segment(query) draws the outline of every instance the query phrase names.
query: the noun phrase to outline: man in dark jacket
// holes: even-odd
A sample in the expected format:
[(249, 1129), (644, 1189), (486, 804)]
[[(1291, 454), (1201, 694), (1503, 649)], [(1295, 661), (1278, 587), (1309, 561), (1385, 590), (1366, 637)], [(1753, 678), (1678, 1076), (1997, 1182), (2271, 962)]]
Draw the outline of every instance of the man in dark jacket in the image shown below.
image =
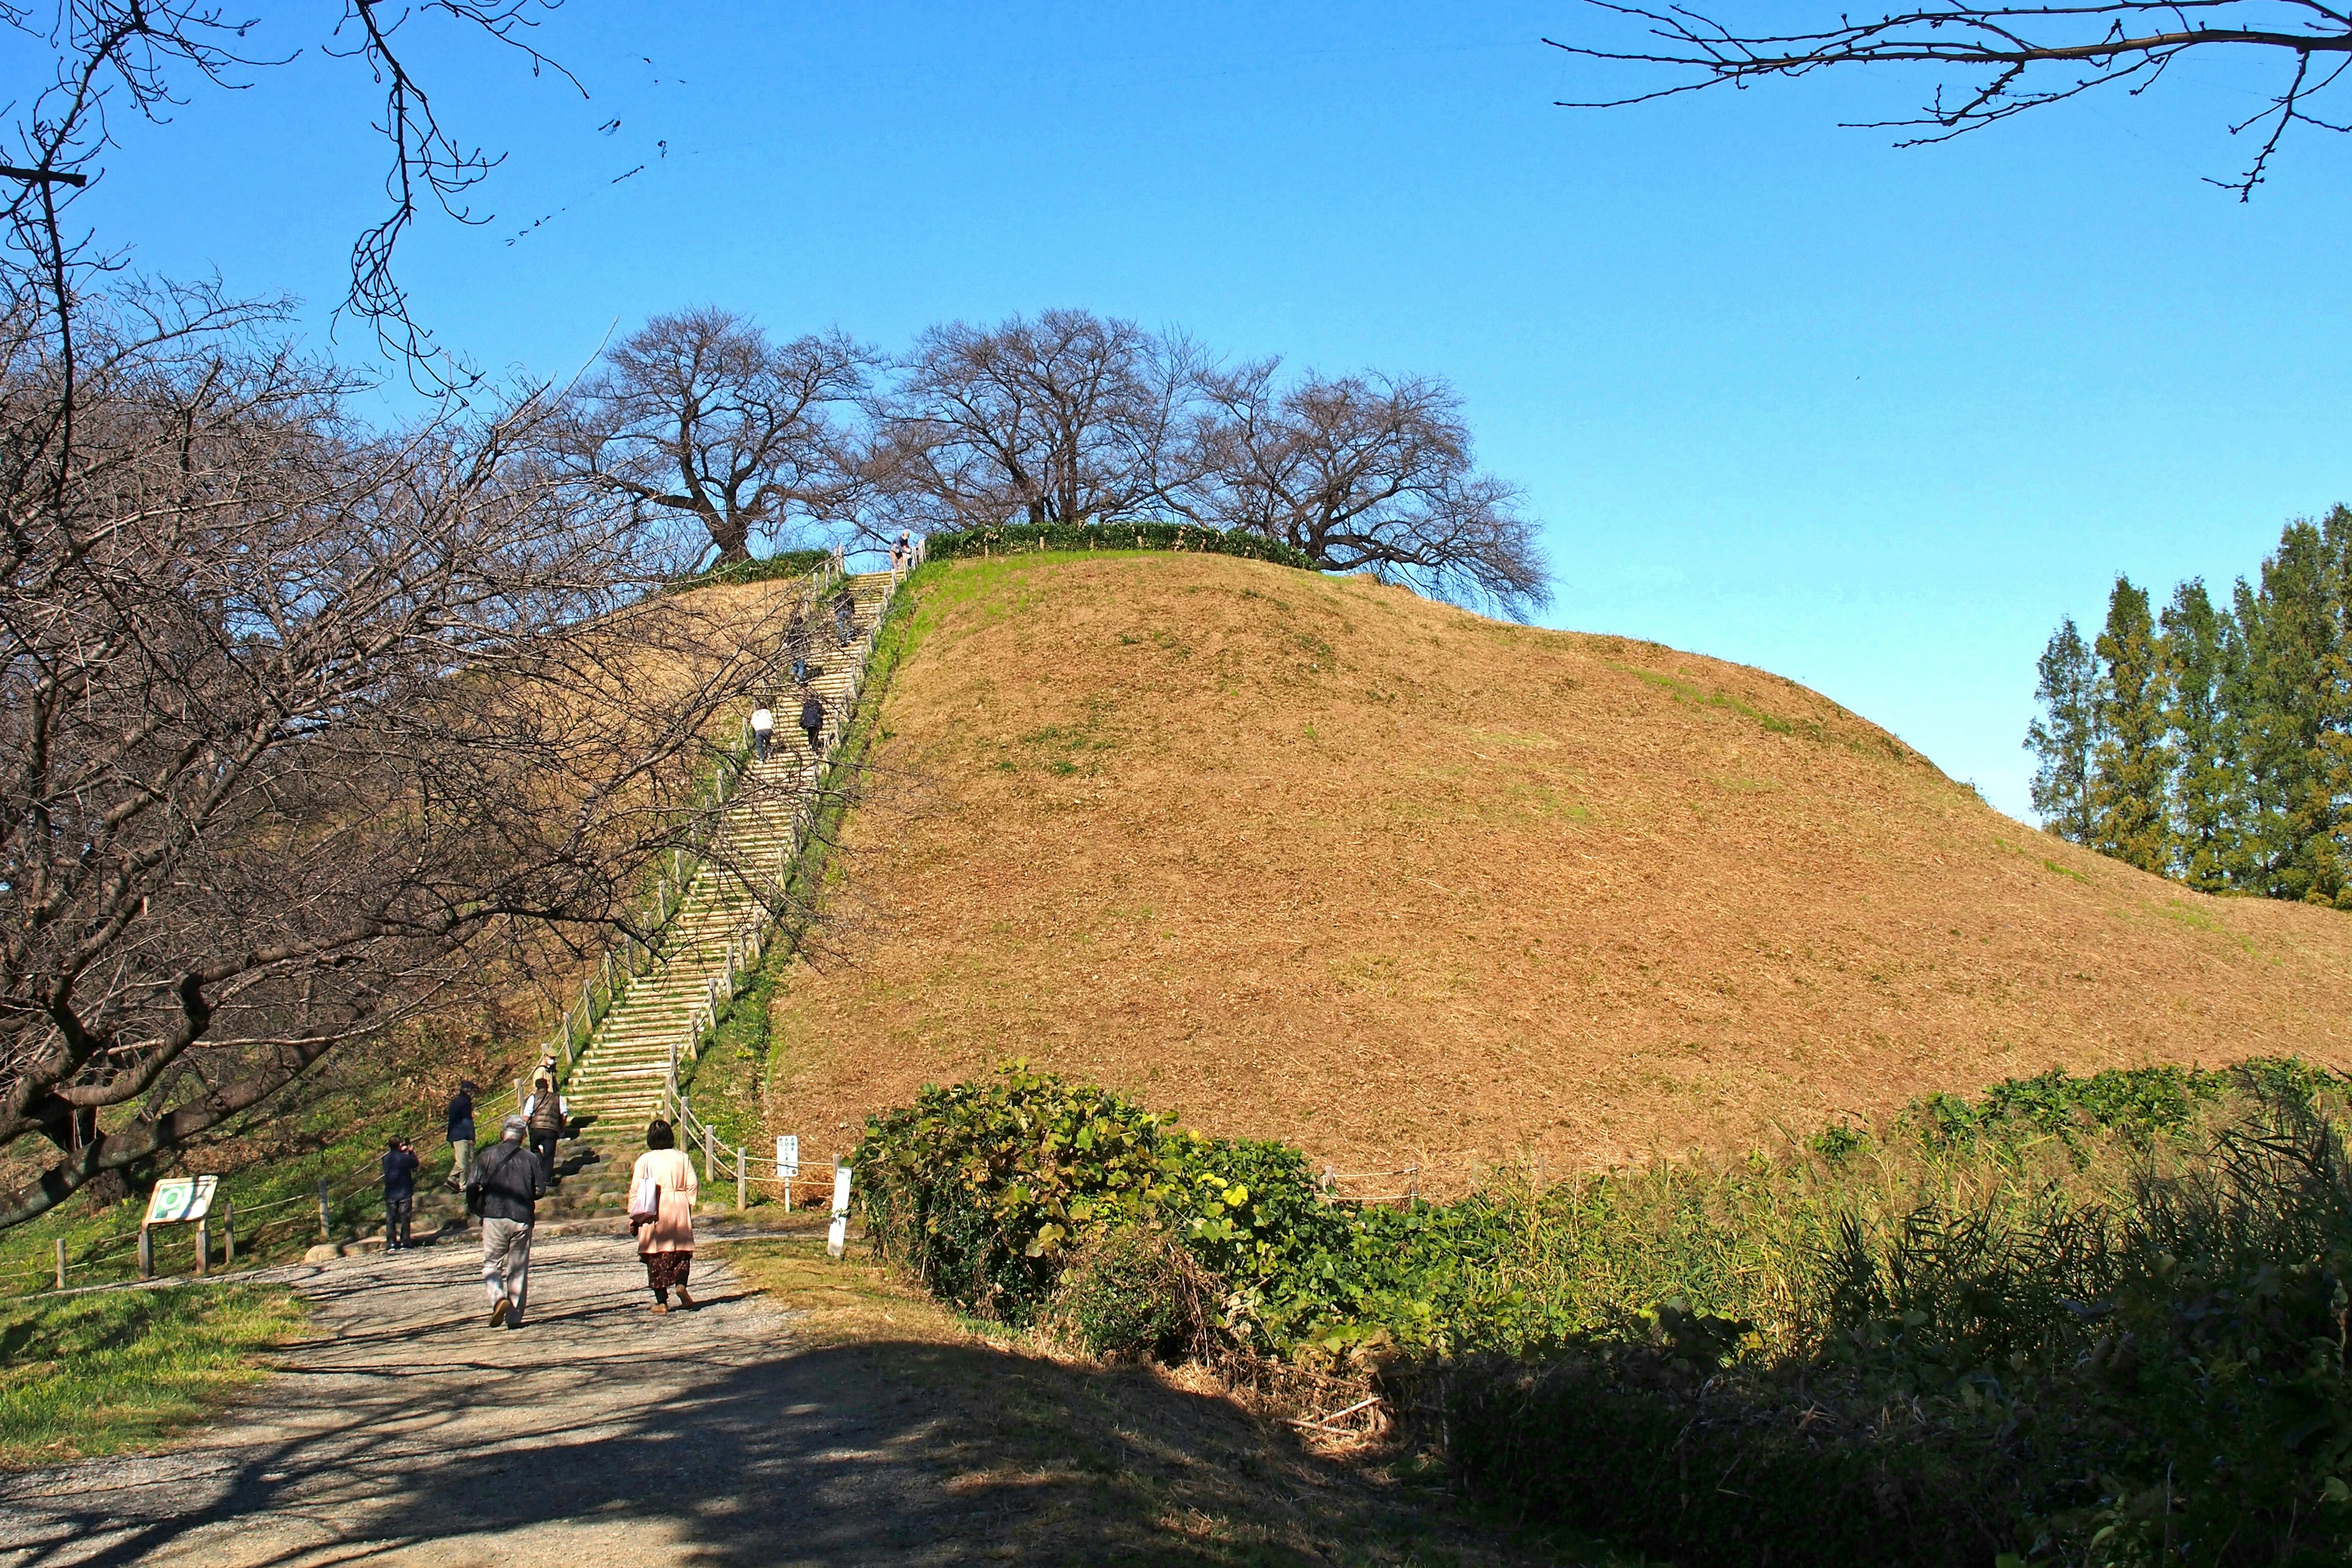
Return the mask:
[(523, 1143), (529, 1124), (520, 1114), (506, 1117), (500, 1142), (477, 1160), (467, 1191), (469, 1208), (481, 1216), (484, 1254), (483, 1276), (491, 1301), (490, 1326), (520, 1327), (527, 1294), (529, 1261), (537, 1200), (548, 1192), (548, 1172), (537, 1154)]
[(404, 1139), (393, 1138), (381, 1164), (386, 1216), (385, 1251), (403, 1250), (410, 1246), (410, 1230), (415, 1192), (415, 1177), (420, 1161)]
[(856, 598), (845, 581), (834, 603), (837, 640), (845, 648), (849, 645), (855, 633)]
[(804, 697), (800, 714), (800, 726), (806, 735), (812, 758), (816, 758), (820, 753), (820, 741), (825, 716), (824, 703), (812, 689), (804, 691)]
[(462, 1193), (469, 1177), (476, 1138), (472, 1095), (478, 1087), (469, 1080), (461, 1080), (457, 1092), (449, 1102), (446, 1112), (446, 1137), (452, 1150), (453, 1169), (447, 1185)]

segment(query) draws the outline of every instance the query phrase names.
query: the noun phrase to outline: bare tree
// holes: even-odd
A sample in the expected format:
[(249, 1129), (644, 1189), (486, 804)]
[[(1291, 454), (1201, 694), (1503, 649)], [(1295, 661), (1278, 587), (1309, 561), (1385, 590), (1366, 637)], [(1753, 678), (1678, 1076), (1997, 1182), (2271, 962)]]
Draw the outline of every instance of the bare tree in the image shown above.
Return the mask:
[(1211, 395), (1215, 409), (1195, 437), (1204, 458), (1186, 500), (1188, 511), (1216, 526), (1250, 530), (1291, 545), (1328, 570), (1372, 570), (1442, 597), (1488, 605), (1518, 617), (1549, 602), (1549, 588), (1534, 532), (1516, 488), (1476, 470), (1457, 397), (1442, 380), (1362, 375), (1331, 379), (1311, 375), (1286, 386), (1277, 383), (1278, 362), (1266, 361), (1217, 378)]
[(0, 318), (0, 1147), (46, 1147), (37, 1179), (0, 1197), (0, 1229), (35, 1217), (89, 1184), (133, 1173), (263, 1102), (332, 1051), (443, 1003), (491, 955), (528, 959), (533, 934), (627, 923), (623, 889), (684, 831), (681, 802), (708, 759), (710, 715), (751, 682), (763, 641), (756, 616), (736, 605), (723, 632), (678, 598), (640, 592), (668, 563), (647, 557), (626, 508), (595, 503), (535, 458), (547, 403), (528, 394), (485, 416), (456, 410), (386, 435), (351, 419), (341, 376), (268, 341), (261, 314), (187, 292), (71, 302), (81, 363), (68, 388), (51, 315), (26, 303)]
[(2352, 126), (2317, 112), (2317, 105), (2352, 67), (2352, 11), (2336, 0), (2132, 0), (2075, 5), (1984, 5), (1951, 3), (1836, 17), (1812, 28), (1745, 30), (1680, 6), (1659, 10), (1598, 0), (1583, 0), (1587, 7), (1639, 24), (1646, 43), (1545, 40), (1571, 54), (1600, 60), (1669, 68), (1678, 74), (1664, 85), (1628, 95), (1570, 107), (1619, 107), (1712, 88), (1864, 65), (1924, 68), (1937, 78), (1932, 96), (1916, 117), (1865, 125), (1915, 131), (1903, 146), (1939, 142), (2101, 89), (2120, 88), (2136, 96), (2153, 87), (2173, 63), (2192, 51), (2254, 50), (2275, 56), (2284, 75), (2261, 109), (2229, 126), (2233, 134), (2255, 133), (2259, 149), (2242, 174), (2216, 183), (2250, 199), (2289, 128), (2298, 123), (2342, 132)]
[[(13, 127), (18, 169), (0, 181), (10, 193), (0, 208), (20, 261), (61, 281), (77, 258), (103, 260), (104, 252), (62, 239), (64, 210), (72, 195), (100, 173), (119, 114), (166, 119), (194, 83), (230, 88), (295, 56), (257, 54), (251, 40), (258, 19), (244, 10), (230, 14), (203, 0), (27, 0), (0, 7), (0, 22), (29, 47), (49, 51), (54, 68), (48, 87), (18, 101), (24, 110)], [(393, 268), (398, 243), (424, 205), (434, 205), (461, 222), (475, 221), (466, 199), (500, 160), (457, 140), (440, 120), (425, 85), (408, 65), (400, 35), (422, 19), (442, 21), (515, 51), (534, 75), (551, 74), (586, 96), (579, 82), (530, 42), (534, 28), (558, 0), (429, 0), (415, 5), (388, 5), (384, 0), (345, 0), (339, 20), (311, 35), (324, 53), (355, 59), (382, 98), (375, 127), (391, 150), (384, 183), (388, 211), (355, 241), (344, 309), (373, 327), (385, 350), (404, 358), (421, 383), (445, 385), (462, 377), (416, 321)]]
[(837, 331), (773, 345), (759, 327), (731, 311), (705, 308), (656, 317), (610, 352), (601, 370), (582, 389), (560, 447), (581, 478), (642, 508), (693, 517), (721, 563), (747, 559), (753, 531), (777, 532), (794, 513), (821, 521), (840, 508), (855, 488), (852, 435), (834, 416), (865, 394), (875, 355)]
[(891, 396), (876, 409), (879, 434), (873, 465), (907, 520), (925, 528), (1081, 521), (1158, 512), (1169, 493), (1192, 478), (1193, 451), (1188, 445), (1205, 366), (1200, 352), (1182, 335), (1149, 333), (1134, 323), (1073, 310), (1049, 310), (1032, 320), (1017, 317), (988, 329), (958, 322), (926, 330), (903, 364)]

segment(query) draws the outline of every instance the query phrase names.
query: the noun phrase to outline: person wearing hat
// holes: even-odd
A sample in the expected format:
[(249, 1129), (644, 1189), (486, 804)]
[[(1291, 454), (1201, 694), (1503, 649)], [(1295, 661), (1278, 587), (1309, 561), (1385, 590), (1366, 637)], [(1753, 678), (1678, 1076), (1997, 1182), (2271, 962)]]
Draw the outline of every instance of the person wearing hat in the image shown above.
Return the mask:
[(527, 1297), (528, 1272), (537, 1200), (548, 1192), (547, 1168), (524, 1142), (529, 1124), (523, 1114), (508, 1115), (501, 1127), (501, 1142), (477, 1160), (467, 1189), (469, 1211), (480, 1216), (484, 1248), (483, 1278), (491, 1301), (490, 1327), (520, 1328)]

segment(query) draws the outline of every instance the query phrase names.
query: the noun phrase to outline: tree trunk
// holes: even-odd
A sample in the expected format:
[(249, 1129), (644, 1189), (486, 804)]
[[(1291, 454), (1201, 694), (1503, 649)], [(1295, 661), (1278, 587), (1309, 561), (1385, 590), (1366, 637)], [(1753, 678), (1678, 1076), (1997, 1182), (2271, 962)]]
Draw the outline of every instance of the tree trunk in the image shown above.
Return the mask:
[(743, 520), (706, 513), (706, 526), (719, 553), (714, 566), (723, 566), (751, 559), (748, 545), (748, 525)]

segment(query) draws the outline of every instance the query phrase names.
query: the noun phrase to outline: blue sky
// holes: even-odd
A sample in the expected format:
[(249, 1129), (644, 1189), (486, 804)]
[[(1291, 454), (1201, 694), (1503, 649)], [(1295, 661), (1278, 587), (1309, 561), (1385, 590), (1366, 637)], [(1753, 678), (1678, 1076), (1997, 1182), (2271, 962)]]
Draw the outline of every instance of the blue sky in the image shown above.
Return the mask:
[[(891, 348), (929, 322), (1071, 305), (1186, 329), (1228, 353), (1447, 376), (1463, 393), (1486, 466), (1526, 487), (1559, 580), (1550, 624), (1648, 637), (1788, 674), (1891, 728), (2005, 809), (2023, 815), (2034, 655), (2062, 614), (2095, 620), (2118, 569), (2154, 584), (2250, 573), (2285, 520), (2352, 497), (2345, 258), (2352, 252), (2352, 141), (2303, 134), (2251, 206), (2201, 182), (2245, 157), (2221, 127), (2257, 105), (2258, 62), (2219, 60), (2179, 69), (2151, 97), (2071, 105), (1941, 149), (1895, 151), (1888, 133), (1837, 127), (1915, 104), (1919, 84), (1847, 78), (1596, 114), (1550, 106), (1623, 84), (1538, 42), (1590, 25), (1572, 5), (650, 5), (572, 0), (537, 36), (590, 92), (420, 25), (413, 49), (450, 126), (508, 160), (478, 196), (478, 227), (425, 222), (402, 260), (422, 316), (478, 363), (563, 376), (652, 311), (715, 300), (787, 335), (834, 324)], [(322, 336), (352, 237), (377, 212), (382, 168), (364, 72), (314, 50), (242, 92), (197, 91), (167, 128), (134, 127), (79, 211), (146, 271), (220, 274), (235, 291), (297, 293)], [(13, 46), (5, 68), (22, 84), (39, 62)]]

